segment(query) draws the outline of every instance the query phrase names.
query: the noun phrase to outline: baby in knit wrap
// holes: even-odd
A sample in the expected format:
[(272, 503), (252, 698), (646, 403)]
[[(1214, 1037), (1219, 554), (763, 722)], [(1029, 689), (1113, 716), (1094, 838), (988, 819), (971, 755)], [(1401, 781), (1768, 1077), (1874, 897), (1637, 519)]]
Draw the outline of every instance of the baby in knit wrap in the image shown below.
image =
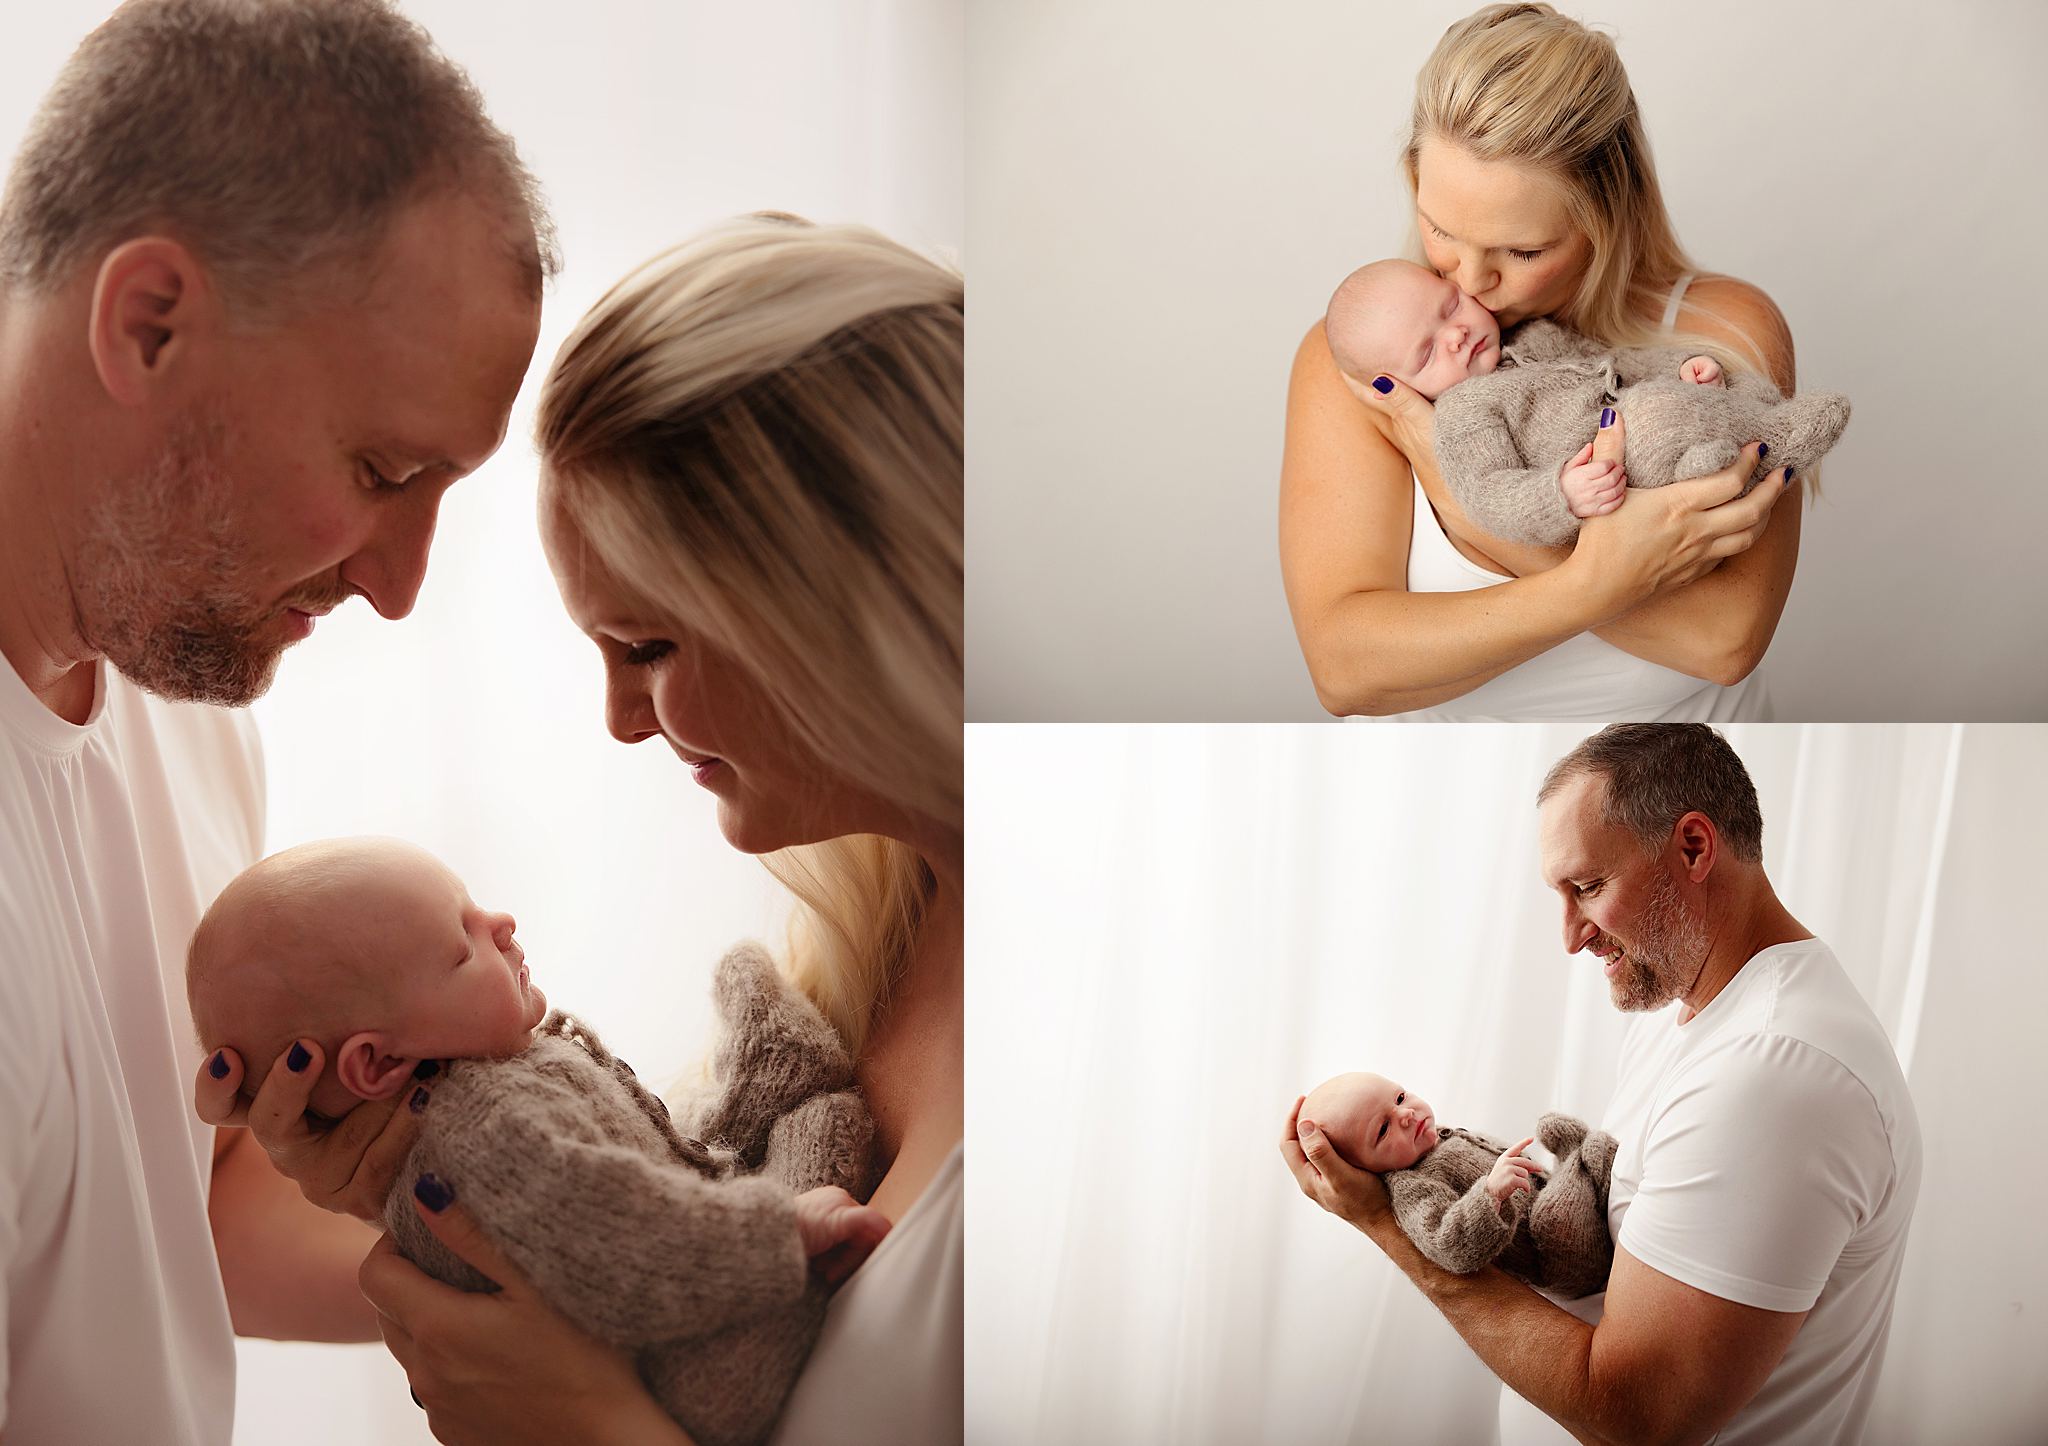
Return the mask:
[[(329, 1064), (313, 1091), (308, 1122), (320, 1129), (358, 1103), (408, 1090), (421, 1130), (386, 1202), (385, 1223), (400, 1251), (429, 1274), (468, 1291), (497, 1288), (438, 1243), (414, 1209), (413, 1184), (426, 1173), (459, 1188), (461, 1203), (550, 1304), (591, 1335), (631, 1351), (645, 1384), (701, 1446), (739, 1446), (767, 1436), (822, 1324), (828, 1292), (808, 1263), (822, 1249), (871, 1245), (887, 1222), (856, 1200), (872, 1189), (871, 1125), (839, 1037), (757, 946), (741, 946), (720, 962), (713, 987), (723, 1027), (709, 1082), (675, 1118), (588, 1029), (548, 1005), (531, 980), (509, 916), (478, 909), (456, 877), (429, 854), (391, 840), (350, 839), (306, 845), (263, 860), (224, 889), (194, 933), (187, 990), (203, 1043), (239, 1049), (254, 1083), (301, 1037), (319, 1040)], [(447, 1061), (430, 1094), (413, 1084)]]
[(1616, 1140), (1562, 1113), (1543, 1114), (1534, 1136), (1558, 1161), (1548, 1173), (1522, 1154), (1532, 1140), (1509, 1147), (1492, 1138), (1453, 1127), (1439, 1128), (1430, 1107), (1410, 1091), (1377, 1075), (1353, 1072), (1326, 1081), (1308, 1094), (1299, 1113), (1317, 1124), (1338, 1152), (1353, 1165), (1382, 1174), (1397, 1221), (1410, 1240), (1430, 1260), (1452, 1273), (1469, 1274), (1489, 1264), (1555, 1295), (1571, 1299), (1605, 1290), (1613, 1256), (1607, 1221), (1608, 1189)]
[[(1393, 376), (1433, 401), (1436, 456), (1446, 484), (1473, 521), (1495, 536), (1532, 544), (1563, 545), (1575, 540), (1581, 519), (1612, 509), (1623, 486), (1656, 487), (1717, 472), (1735, 463), (1744, 444), (1759, 439), (1767, 449), (1753, 482), (1774, 467), (1809, 468), (1835, 444), (1849, 419), (1849, 401), (1839, 393), (1805, 393), (1788, 400), (1766, 378), (1678, 348), (1609, 348), (1542, 318), (1524, 321), (1504, 337), (1490, 312), (1451, 282), (1416, 264), (1389, 259), (1353, 271), (1334, 293), (1326, 318), (1326, 336), (1347, 385), (1360, 396), (1378, 375)], [(1626, 418), (1621, 466), (1593, 461), (1591, 439), (1608, 407)]]

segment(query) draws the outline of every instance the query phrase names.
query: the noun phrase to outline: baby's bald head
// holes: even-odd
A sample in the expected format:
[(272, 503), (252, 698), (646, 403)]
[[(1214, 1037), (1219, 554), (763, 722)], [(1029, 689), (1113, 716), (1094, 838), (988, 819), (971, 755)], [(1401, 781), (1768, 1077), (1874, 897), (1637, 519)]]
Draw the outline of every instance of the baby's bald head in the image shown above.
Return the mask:
[(1377, 375), (1392, 376), (1432, 401), (1458, 381), (1493, 371), (1499, 360), (1499, 326), (1485, 307), (1425, 267), (1397, 258), (1368, 263), (1349, 274), (1334, 292), (1326, 312), (1325, 333), (1334, 361), (1355, 390), (1370, 385)]
[[(386, 1020), (400, 1010), (403, 990), (402, 959), (391, 946), (392, 925), (406, 914), (407, 897), (422, 880), (454, 879), (440, 862), (418, 848), (394, 839), (358, 838), (312, 842), (269, 856), (233, 879), (207, 910), (192, 938), (187, 961), (188, 1000), (202, 1047), (232, 1046), (245, 1061), (244, 1093), (253, 1096), (277, 1056), (300, 1038), (314, 1038), (332, 1060), (335, 1046), (352, 1031)], [(355, 1100), (328, 1078), (315, 1091), (314, 1108), (324, 1114), (344, 1112)]]

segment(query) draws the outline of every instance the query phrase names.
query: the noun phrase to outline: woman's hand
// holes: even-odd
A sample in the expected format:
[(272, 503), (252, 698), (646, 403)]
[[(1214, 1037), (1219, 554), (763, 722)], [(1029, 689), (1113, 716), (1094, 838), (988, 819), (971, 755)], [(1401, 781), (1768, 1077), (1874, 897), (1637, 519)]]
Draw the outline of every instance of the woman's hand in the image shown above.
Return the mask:
[(541, 1300), (523, 1273), (485, 1239), (460, 1204), (446, 1203), (438, 1213), (414, 1202), (426, 1226), (449, 1249), (501, 1287), (497, 1293), (466, 1293), (432, 1279), (399, 1255), (388, 1235), (381, 1238), (358, 1270), (359, 1285), (378, 1313), (384, 1342), (402, 1366), (436, 1439), (451, 1446), (556, 1446), (560, 1443), (670, 1443), (688, 1440), (643, 1386), (627, 1353), (590, 1338)]
[(1379, 1175), (1353, 1166), (1341, 1156), (1314, 1122), (1299, 1118), (1305, 1096), (1298, 1097), (1287, 1119), (1279, 1149), (1304, 1194), (1328, 1211), (1368, 1233), (1392, 1214), (1386, 1188)]
[(1348, 374), (1342, 374), (1347, 389), (1371, 410), (1385, 418), (1387, 431), (1431, 492), (1441, 490), (1429, 484), (1439, 479), (1434, 448), (1434, 409), (1431, 401), (1397, 379), (1386, 375), (1375, 377), (1370, 384), (1358, 382)]
[[(321, 1208), (381, 1225), (386, 1196), (418, 1132), (420, 1115), (430, 1097), (430, 1086), (420, 1082), (389, 1100), (362, 1102), (330, 1130), (316, 1133), (304, 1120), (308, 1102), (325, 1063), (318, 1043), (303, 1039), (277, 1059), (252, 1102), (238, 1098), (245, 1066), (235, 1050), (223, 1048), (208, 1057), (195, 1076), (194, 1105), (199, 1118), (218, 1127), (248, 1127), (277, 1170), (298, 1185), (306, 1199)], [(421, 1079), (432, 1077), (439, 1067), (432, 1062), (421, 1065)]]
[(1500, 1155), (1486, 1179), (1486, 1188), (1497, 1204), (1504, 1205), (1513, 1194), (1519, 1191), (1533, 1188), (1531, 1176), (1540, 1173), (1540, 1168), (1522, 1154), (1534, 1141), (1534, 1137), (1528, 1137)]
[[(1654, 595), (1696, 580), (1727, 558), (1747, 550), (1764, 534), (1774, 506), (1787, 489), (1784, 468), (1772, 472), (1745, 495), (1743, 491), (1759, 462), (1760, 444), (1750, 443), (1730, 468), (1707, 476), (1651, 489), (1629, 489), (1614, 512), (1585, 521), (1573, 553), (1563, 566), (1581, 574), (1602, 596), (1607, 617), (1613, 617)], [(1597, 432), (1592, 460), (1621, 459), (1626, 420), (1617, 415), (1612, 425)]]

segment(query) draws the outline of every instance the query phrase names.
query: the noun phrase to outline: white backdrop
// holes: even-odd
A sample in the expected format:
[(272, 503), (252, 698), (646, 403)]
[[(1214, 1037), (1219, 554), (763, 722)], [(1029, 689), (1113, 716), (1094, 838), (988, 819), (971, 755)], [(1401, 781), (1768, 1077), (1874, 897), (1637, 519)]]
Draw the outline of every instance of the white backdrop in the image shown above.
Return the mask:
[[(969, 1133), (984, 1144), (968, 1186), (967, 1412), (976, 1443), (1491, 1441), (1502, 1391), (1442, 1319), (1369, 1242), (1301, 1197), (1276, 1148), (1293, 1097), (1334, 1072), (1365, 1067), (1402, 1079), (1451, 1122), (1510, 1136), (1551, 1107), (1601, 1118), (1624, 1025), (1593, 962), (1563, 955), (1558, 904), (1538, 878), (1534, 793), (1546, 769), (1584, 734), (1563, 726), (1017, 728), (970, 727)], [(2048, 727), (1743, 725), (1727, 731), (1759, 787), (1769, 873), (1793, 914), (1831, 944), (1900, 1050), (1923, 1130), (1926, 1172), (1872, 1427), (1872, 1446), (1943, 1440), (2019, 1444), (2048, 1432), (2048, 1259), (2037, 1246), (2048, 1162), (2031, 1144), (2048, 1099), (2038, 1033), (2048, 1002), (2038, 911), (2039, 821), (2048, 814)]]
[[(1418, 70), (1445, 29), (1479, 0), (1422, 0), (1401, 6), (1322, 0), (1261, 7), (1174, 4), (1173, 0), (1044, 0), (977, 8), (969, 37), (970, 217), (978, 263), (970, 358), (968, 718), (982, 721), (1320, 719), (1281, 590), (1275, 520), (1286, 384), (1295, 348), (1349, 268), (1402, 250), (1413, 213), (1397, 165)], [(2014, 0), (1927, 6), (1888, 0), (1850, 6), (1726, 0), (1707, 7), (1642, 0), (1564, 0), (1560, 9), (1618, 35), (1681, 239), (1703, 265), (1753, 281), (1775, 299), (1795, 331), (1801, 385), (1849, 393), (1855, 418), (1825, 467), (1826, 500), (1808, 510), (1796, 588), (1765, 665), (1781, 720), (2048, 719), (2048, 576), (2033, 555), (2048, 522), (2038, 442), (2034, 343), (2048, 319), (2036, 263), (2048, 216), (2039, 158), (2048, 145), (2048, 98), (2036, 70), (2048, 47), (2048, 9)]]
[[(386, 624), (359, 603), (339, 611), (285, 661), (277, 687), (256, 709), (268, 752), (270, 846), (359, 831), (403, 835), (437, 852), (465, 877), (479, 903), (515, 912), (535, 975), (554, 1004), (580, 1013), (651, 1082), (672, 1079), (708, 1042), (710, 969), (723, 948), (745, 935), (780, 941), (784, 904), (760, 865), (723, 844), (711, 800), (659, 744), (626, 750), (603, 732), (598, 653), (563, 616), (535, 536), (531, 408), (544, 367), (576, 319), (628, 268), (718, 218), (764, 207), (863, 223), (958, 263), (963, 247), (961, 57), (964, 23), (957, 0), (822, 0), (777, 7), (591, 0), (569, 7), (529, 0), (402, 0), (452, 58), (466, 67), (544, 185), (558, 222), (567, 265), (548, 296), (539, 348), (500, 455), (447, 494), (427, 581), (411, 618)], [(381, 1348), (242, 1343), (237, 1442), (431, 1442), (398, 1369)], [(11, 157), (35, 104), (72, 48), (113, 7), (50, 0), (10, 16), (0, 59), (0, 147)]]

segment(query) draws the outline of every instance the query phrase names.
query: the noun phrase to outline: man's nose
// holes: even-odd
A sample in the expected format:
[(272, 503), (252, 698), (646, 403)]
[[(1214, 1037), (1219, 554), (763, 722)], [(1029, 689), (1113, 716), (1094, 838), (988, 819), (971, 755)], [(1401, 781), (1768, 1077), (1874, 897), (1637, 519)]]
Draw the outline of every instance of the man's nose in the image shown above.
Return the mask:
[(342, 566), (341, 577), (364, 595), (382, 618), (400, 620), (412, 611), (423, 583), (436, 527), (440, 494), (422, 489), (419, 498), (405, 497), (388, 507), (365, 546)]
[(1580, 913), (1575, 904), (1566, 904), (1564, 912), (1563, 941), (1567, 954), (1575, 954), (1585, 947), (1598, 933), (1597, 927)]

